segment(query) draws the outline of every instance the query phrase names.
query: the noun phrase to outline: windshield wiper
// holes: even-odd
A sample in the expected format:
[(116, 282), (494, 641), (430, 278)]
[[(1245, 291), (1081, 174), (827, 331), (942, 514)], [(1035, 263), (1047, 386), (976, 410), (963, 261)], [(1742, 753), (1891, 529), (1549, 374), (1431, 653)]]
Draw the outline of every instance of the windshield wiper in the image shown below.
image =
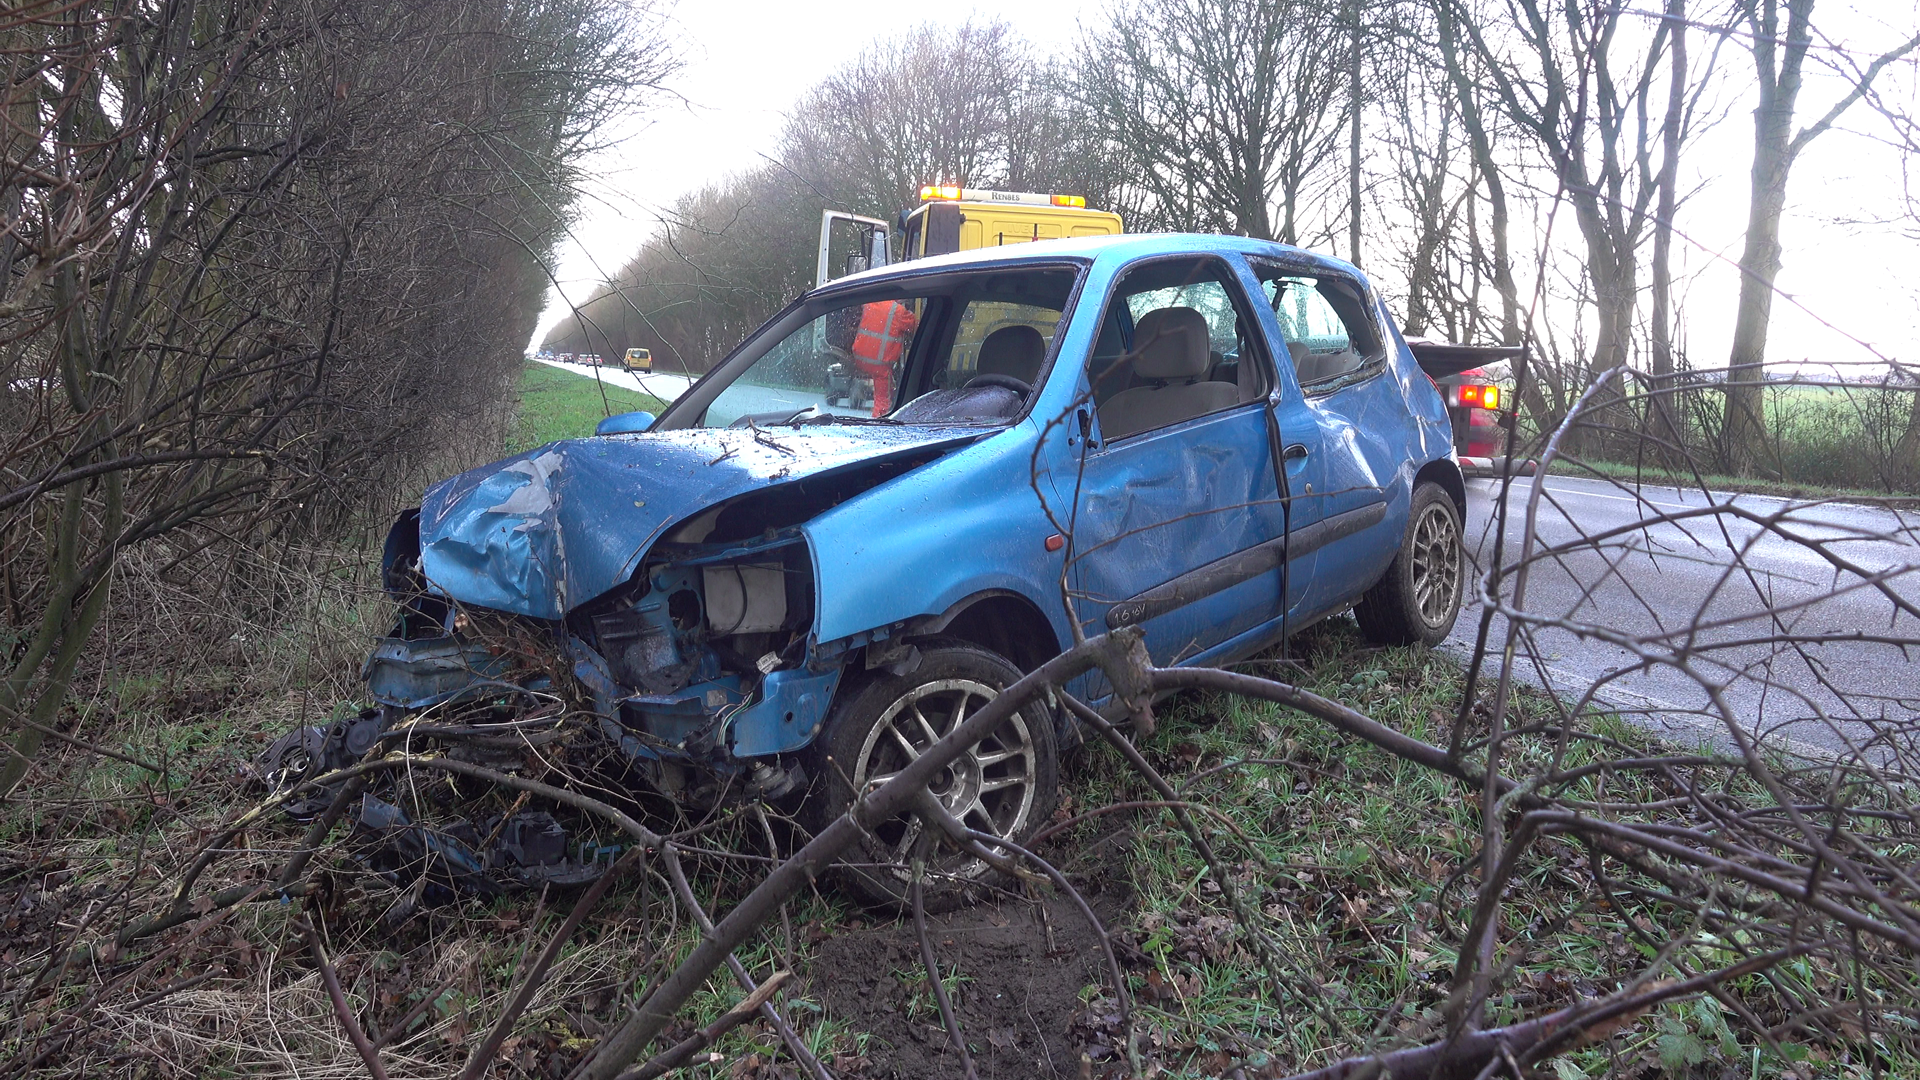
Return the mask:
[(822, 412), (809, 416), (795, 419), (792, 423), (796, 426), (803, 424), (826, 424), (885, 425), (901, 426), (906, 422), (889, 417), (879, 417), (847, 415)]

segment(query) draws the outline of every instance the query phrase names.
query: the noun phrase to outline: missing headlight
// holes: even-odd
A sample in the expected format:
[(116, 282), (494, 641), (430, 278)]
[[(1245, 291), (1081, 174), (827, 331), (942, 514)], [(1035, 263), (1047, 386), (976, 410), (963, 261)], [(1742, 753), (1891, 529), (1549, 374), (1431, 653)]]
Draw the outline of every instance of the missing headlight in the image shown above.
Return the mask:
[(630, 609), (597, 616), (592, 620), (594, 632), (611, 674), (618, 682), (655, 694), (670, 693), (685, 685), (694, 664), (683, 661), (671, 625), (651, 617), (652, 612)]
[(717, 637), (774, 631), (784, 628), (787, 620), (787, 602), (785, 572), (780, 564), (729, 564), (702, 568), (709, 633)]

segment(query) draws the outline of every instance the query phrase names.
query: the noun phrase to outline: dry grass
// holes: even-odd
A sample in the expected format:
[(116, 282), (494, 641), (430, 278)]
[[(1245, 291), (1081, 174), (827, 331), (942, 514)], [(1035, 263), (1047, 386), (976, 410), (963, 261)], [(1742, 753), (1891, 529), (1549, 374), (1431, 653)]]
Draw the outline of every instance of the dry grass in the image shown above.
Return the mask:
[[(158, 627), (111, 639), (112, 668), (97, 670), (67, 716), (78, 736), (167, 766), (164, 777), (69, 746), (44, 755), (30, 800), (0, 811), (0, 1074), (55, 1046), (35, 1075), (363, 1077), (293, 920), (302, 913), (322, 924), (353, 1011), (376, 1038), (426, 997), (430, 1004), (384, 1051), (394, 1076), (452, 1077), (503, 1007), (525, 956), (551, 936), (573, 901), (565, 894), (466, 901), (386, 922), (400, 894), (335, 849), (316, 863), (329, 889), (308, 904), (259, 903), (206, 917), (24, 994), (52, 956), (166, 904), (169, 891), (210, 835), (253, 805), (234, 780), (241, 764), (284, 729), (327, 717), (355, 691), (357, 665), (387, 608), (343, 555), (311, 554), (312, 573), (269, 578), (277, 614), (264, 622), (206, 598), (217, 594), (158, 574), (117, 598), (152, 611)], [(1271, 762), (1213, 772), (1191, 789), (1234, 823), (1213, 838), (1234, 862), (1289, 963), (1287, 977), (1323, 987), (1324, 998), (1273, 992), (1269, 972), (1246, 951), (1197, 857), (1155, 814), (1107, 817), (1044, 849), (1076, 878), (1123, 881), (1131, 902), (1116, 924), (1153, 1058), (1168, 1075), (1210, 1075), (1229, 1062), (1276, 1068), (1320, 1064), (1344, 1029), (1416, 1039), (1436, 1022), (1471, 889), (1448, 884), (1477, 849), (1477, 814), (1457, 785), (1340, 737), (1319, 723), (1268, 705), (1186, 694), (1167, 704), (1160, 731), (1141, 747), (1177, 785), (1233, 758), (1256, 754)], [(655, 868), (614, 889), (569, 945), (509, 1038), (492, 1076), (560, 1074), (696, 941)], [(1583, 904), (1583, 871), (1566, 850), (1549, 846), (1529, 861), (1508, 902), (1510, 989), (1491, 1006), (1498, 1020), (1532, 1015), (1571, 996), (1602, 993), (1642, 963), (1619, 914)], [(1459, 697), (1459, 671), (1431, 652), (1363, 649), (1349, 626), (1336, 622), (1301, 640), (1305, 684), (1411, 734), (1436, 739)], [(852, 1025), (804, 982), (817, 945), (856, 917), (833, 896), (795, 900), (792, 939), (776, 920), (742, 954), (757, 978), (793, 963), (804, 980), (783, 996), (787, 1013), (816, 1052), (858, 1077), (869, 1038), (897, 1039), (915, 1016)], [(1607, 1044), (1564, 1060), (1559, 1076), (1703, 1077), (1697, 1057), (1728, 1048), (1776, 1073), (1785, 1066), (1698, 1002), (1670, 1007)], [(278, 867), (299, 836), (299, 826), (274, 818), (236, 838), (195, 891), (259, 881)], [(736, 1030), (691, 1075), (770, 1077), (792, 1067), (758, 1023)], [(1136, 780), (1102, 748), (1082, 754), (1068, 784), (1079, 808), (1143, 796)], [(756, 863), (709, 857), (692, 861), (696, 888), (712, 908), (726, 908), (758, 877)], [(707, 832), (699, 843), (718, 852), (761, 853), (759, 829), (738, 821)], [(1793, 1045), (1835, 1075), (1868, 1075), (1843, 1043)], [(678, 1032), (728, 1009), (741, 995), (729, 982), (711, 982)], [(1038, 1022), (1096, 1040), (1099, 992), (1090, 986), (1085, 1014), (1040, 1017)], [(70, 1042), (58, 1033), (65, 1015), (83, 1016)], [(179, 981), (205, 978), (185, 991), (146, 1001)], [(1545, 713), (1544, 702), (1523, 694), (1522, 714)], [(960, 969), (956, 978), (989, 982), (996, 973)], [(1637, 746), (1647, 737), (1623, 726), (1613, 734)], [(168, 634), (191, 635), (167, 654)]]

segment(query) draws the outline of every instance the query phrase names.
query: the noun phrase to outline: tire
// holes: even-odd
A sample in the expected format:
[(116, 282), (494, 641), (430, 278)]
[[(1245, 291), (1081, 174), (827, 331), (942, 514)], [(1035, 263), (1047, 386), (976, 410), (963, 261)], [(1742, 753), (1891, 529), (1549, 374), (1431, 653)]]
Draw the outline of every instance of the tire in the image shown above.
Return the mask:
[[(879, 671), (843, 691), (810, 750), (809, 773), (815, 780), (801, 807), (802, 822), (816, 834), (848, 811), (856, 791), (905, 766), (908, 746), (922, 750), (1022, 676), (1003, 656), (951, 638), (920, 642), (920, 662), (912, 672), (901, 676)], [(1051, 715), (1037, 700), (1015, 713), (1002, 727), (964, 755), (931, 786), (950, 811), (977, 830), (1024, 842), (1052, 815), (1059, 793), (1058, 747)], [(907, 906), (910, 896), (910, 858), (921, 828), (918, 820), (905, 815), (883, 824), (851, 848), (832, 872), (837, 882), (863, 904), (893, 908)], [(993, 874), (985, 864), (942, 845), (929, 862), (923, 882), (923, 905), (930, 911), (948, 910), (969, 903)]]
[(1365, 638), (1382, 645), (1437, 644), (1445, 639), (1457, 619), (1466, 575), (1461, 516), (1450, 496), (1437, 484), (1423, 483), (1413, 493), (1407, 530), (1400, 548), (1382, 579), (1355, 605), (1355, 616)]

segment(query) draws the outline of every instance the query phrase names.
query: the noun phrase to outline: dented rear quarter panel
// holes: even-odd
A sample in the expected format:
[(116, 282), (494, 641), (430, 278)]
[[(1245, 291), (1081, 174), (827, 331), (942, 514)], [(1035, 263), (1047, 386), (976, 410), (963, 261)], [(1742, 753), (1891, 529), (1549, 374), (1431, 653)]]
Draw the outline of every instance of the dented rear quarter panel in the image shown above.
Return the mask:
[[(1327, 460), (1340, 471), (1328, 477), (1329, 514), (1356, 508), (1376, 489), (1386, 495), (1388, 535), (1397, 539), (1405, 531), (1417, 476), (1428, 463), (1452, 458), (1451, 431), (1440, 396), (1414, 361), (1388, 310), (1375, 298), (1376, 319), (1388, 335), (1389, 362), (1385, 370), (1371, 378), (1305, 398), (1327, 438), (1343, 440), (1353, 453), (1329, 455)], [(1317, 611), (1338, 607), (1383, 574), (1399, 548), (1395, 545), (1337, 544), (1321, 550), (1308, 604)]]

